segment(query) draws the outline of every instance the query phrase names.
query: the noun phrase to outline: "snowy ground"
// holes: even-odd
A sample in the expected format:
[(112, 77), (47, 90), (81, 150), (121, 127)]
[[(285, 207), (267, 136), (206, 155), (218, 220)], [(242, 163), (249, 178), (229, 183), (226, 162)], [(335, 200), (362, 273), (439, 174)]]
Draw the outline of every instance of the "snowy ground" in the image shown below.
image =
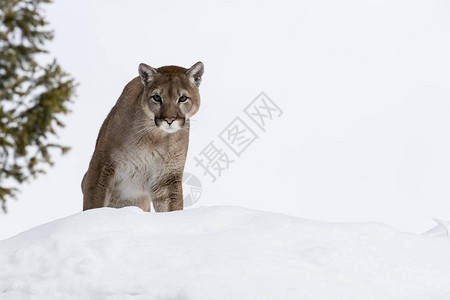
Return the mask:
[(0, 299), (216, 299), (313, 299), (318, 300), (355, 299), (450, 300), (450, 240), (448, 236), (449, 223), (442, 222), (427, 235), (402, 233), (380, 223), (358, 223), (346, 224), (314, 222), (284, 215), (232, 207), (206, 207), (171, 213), (145, 213), (134, 207), (120, 209), (106, 208), (88, 211), (45, 224), (0, 242)]

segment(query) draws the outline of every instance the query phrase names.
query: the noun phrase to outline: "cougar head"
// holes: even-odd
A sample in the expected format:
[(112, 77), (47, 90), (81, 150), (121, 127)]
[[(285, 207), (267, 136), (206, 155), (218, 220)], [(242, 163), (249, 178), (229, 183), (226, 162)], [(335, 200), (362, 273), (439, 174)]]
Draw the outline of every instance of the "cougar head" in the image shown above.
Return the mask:
[(153, 119), (156, 126), (160, 129), (168, 133), (175, 132), (183, 128), (187, 120), (198, 111), (200, 104), (199, 86), (201, 82), (201, 77), (204, 71), (204, 67), (202, 62), (198, 62), (188, 69), (176, 66), (166, 66), (155, 69), (148, 65), (143, 63), (139, 64), (139, 73), (144, 89), (142, 96), (141, 102), (144, 111), (149, 117)]

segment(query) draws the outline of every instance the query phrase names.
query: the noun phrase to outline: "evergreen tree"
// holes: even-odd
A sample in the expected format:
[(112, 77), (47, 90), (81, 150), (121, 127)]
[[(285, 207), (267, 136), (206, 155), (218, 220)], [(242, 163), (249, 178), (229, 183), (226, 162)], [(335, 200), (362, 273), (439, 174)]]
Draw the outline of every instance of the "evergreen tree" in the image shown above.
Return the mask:
[[(42, 12), (42, 5), (52, 0), (0, 0), (0, 154), (0, 201), (3, 209), (6, 213), (6, 200), (16, 197), (17, 185), (44, 172), (43, 166), (53, 164), (51, 157), (55, 154), (54, 149), (63, 153), (67, 152), (69, 148), (55, 143), (56, 137), (56, 128), (65, 126), (61, 120), (61, 116), (69, 112), (68, 106), (74, 93), (75, 85), (73, 78), (64, 72), (55, 60), (48, 60), (47, 51), (43, 48), (46, 42), (52, 40), (54, 34), (49, 28)], [(42, 63), (45, 59), (51, 63)]]

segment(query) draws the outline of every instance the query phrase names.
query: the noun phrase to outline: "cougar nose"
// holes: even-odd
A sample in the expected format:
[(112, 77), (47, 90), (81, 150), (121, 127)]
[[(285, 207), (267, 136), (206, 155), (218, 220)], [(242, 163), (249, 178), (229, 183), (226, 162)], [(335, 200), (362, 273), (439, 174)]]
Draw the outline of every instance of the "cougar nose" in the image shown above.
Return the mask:
[(167, 117), (163, 119), (169, 124), (170, 126), (176, 118), (172, 117)]

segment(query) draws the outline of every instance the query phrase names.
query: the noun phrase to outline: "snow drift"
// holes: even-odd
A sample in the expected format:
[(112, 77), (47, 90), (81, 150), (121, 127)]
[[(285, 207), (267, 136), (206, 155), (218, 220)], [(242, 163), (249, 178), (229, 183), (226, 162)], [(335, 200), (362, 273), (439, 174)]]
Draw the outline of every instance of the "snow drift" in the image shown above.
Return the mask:
[(382, 224), (372, 223), (338, 224), (314, 222), (284, 215), (232, 207), (206, 207), (170, 213), (145, 213), (134, 207), (120, 209), (104, 208), (87, 211), (45, 224), (0, 242), (0, 299), (194, 299), (303, 299), (334, 299), (378, 299), (383, 300), (450, 299), (450, 239), (445, 236), (435, 236), (439, 229), (434, 230), (430, 236), (402, 233)]

